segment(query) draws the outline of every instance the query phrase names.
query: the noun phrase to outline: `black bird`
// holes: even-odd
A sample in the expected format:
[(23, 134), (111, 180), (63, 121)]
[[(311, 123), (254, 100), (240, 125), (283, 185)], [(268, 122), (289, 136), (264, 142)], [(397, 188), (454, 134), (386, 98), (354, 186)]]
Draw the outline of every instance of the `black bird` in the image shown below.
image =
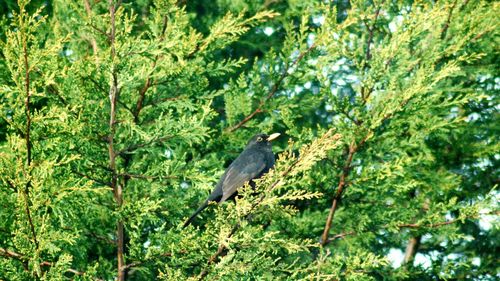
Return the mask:
[(228, 167), (218, 182), (215, 188), (204, 203), (187, 219), (182, 228), (187, 227), (198, 214), (206, 208), (211, 201), (221, 203), (233, 197), (237, 194), (237, 189), (243, 186), (244, 184), (260, 177), (267, 172), (274, 166), (275, 159), (272, 150), (271, 141), (277, 138), (281, 134), (275, 133), (270, 135), (262, 134), (258, 134), (251, 138), (244, 150)]

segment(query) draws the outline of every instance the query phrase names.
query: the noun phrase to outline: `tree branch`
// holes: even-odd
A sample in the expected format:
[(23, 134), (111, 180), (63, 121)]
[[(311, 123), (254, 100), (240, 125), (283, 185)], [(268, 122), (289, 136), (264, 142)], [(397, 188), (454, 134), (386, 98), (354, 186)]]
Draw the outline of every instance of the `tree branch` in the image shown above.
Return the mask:
[[(140, 261), (136, 261), (126, 265), (123, 268), (123, 270), (127, 270), (131, 268), (139, 266), (149, 262), (151, 262), (159, 258), (165, 257), (169, 257), (173, 256), (173, 253), (169, 252), (165, 252), (167, 253), (163, 253), (154, 257), (149, 258), (145, 260)], [(184, 254), (188, 252), (187, 250), (180, 250), (179, 252), (180, 254)]]
[(18, 190), (16, 186), (8, 179), (5, 180), (5, 181), (9, 187), (10, 188), (15, 192), (18, 192)]
[[(109, 93), (109, 90), (106, 90), (103, 86), (99, 84), (99, 82), (95, 80), (92, 76), (86, 76), (88, 77), (79, 76), (81, 77), (83, 81), (91, 81), (100, 91), (106, 98)], [(116, 103), (124, 108), (133, 115), (134, 114), (132, 110), (124, 103), (120, 100), (117, 100)]]
[(127, 178), (128, 179), (132, 178), (141, 179), (157, 179), (160, 177), (158, 176), (150, 176), (138, 174), (123, 173), (116, 175), (119, 177)]
[(103, 35), (109, 40), (111, 41), (111, 35), (107, 33), (103, 30), (94, 25), (95, 24), (89, 23), (89, 26)]
[[(417, 235), (415, 236), (410, 238), (407, 244), (407, 246), (405, 250), (405, 255), (402, 264), (408, 264), (412, 262), (417, 253), (419, 249), (422, 236), (421, 235)], [(429, 209), (430, 199), (426, 198), (423, 204), (422, 209), (420, 213), (425, 214), (426, 214)], [(412, 199), (416, 197), (417, 196), (416, 191), (411, 193), (411, 197)]]
[[(23, 53), (25, 73), (25, 91), (26, 95), (25, 104), (26, 126), (26, 130), (25, 137), (27, 151), (26, 166), (29, 171), (32, 159), (31, 152), (32, 146), (30, 138), (31, 130), (31, 125), (30, 102), (31, 95), (30, 90), (30, 72), (28, 58), (28, 54), (26, 38), (24, 35), (23, 40)], [(29, 178), (26, 187), (26, 191), (28, 190), (30, 183)]]
[[(96, 62), (97, 63), (99, 62), (98, 55), (98, 47), (95, 38), (90, 38), (90, 42), (92, 47)], [(87, 15), (89, 18), (89, 20), (92, 16), (92, 10), (90, 4), (88, 0), (83, 0), (84, 2), (84, 6), (87, 13)]]
[[(368, 62), (371, 58), (372, 57), (371, 52), (371, 45), (373, 41), (374, 32), (378, 17), (380, 13), (381, 7), (380, 5), (376, 10), (373, 23), (372, 23), (371, 27), (367, 25), (367, 30), (368, 28), (369, 33), (367, 41), (367, 45), (365, 53), (365, 63), (364, 68), (365, 70), (368, 66)], [(367, 92), (365, 86), (362, 86), (361, 89), (362, 105), (364, 105), (373, 91), (373, 85)]]
[(371, 27), (368, 27), (369, 32), (369, 36), (367, 41), (367, 45), (365, 59), (366, 61), (370, 60), (372, 56), (371, 55), (370, 51), (371, 45), (373, 41), (374, 31), (379, 14), (380, 14), (381, 6), (379, 6), (376, 10), (376, 11), (373, 23), (372, 23)]
[[(0, 248), (0, 256), (15, 259), (21, 262), (26, 266), (27, 266), (28, 258), (25, 256), (21, 254), (4, 248)], [(87, 273), (80, 271), (70, 268), (67, 268), (69, 269), (66, 269), (66, 272), (72, 273), (76, 275), (83, 276)], [(39, 264), (42, 267), (51, 267), (55, 264), (53, 262), (45, 261), (44, 261)], [(97, 278), (93, 278), (93, 280), (98, 281), (104, 281), (104, 279)]]
[[(334, 198), (326, 221), (324, 230), (320, 239), (320, 244), (323, 246), (327, 244), (328, 238), (328, 234), (330, 230), (332, 221), (340, 200), (341, 200), (342, 194), (347, 184), (346, 180), (349, 175), (351, 169), (351, 165), (353, 157), (358, 150), (363, 146), (368, 139), (370, 133), (376, 129), (372, 129), (366, 133), (364, 137), (356, 144), (354, 140), (350, 144), (347, 156), (346, 161), (342, 170), (336, 194)], [(397, 109), (385, 115), (380, 122), (381, 124), (385, 121), (394, 116), (398, 109), (403, 108), (409, 102), (410, 98), (401, 101)], [(360, 120), (358, 121), (361, 123), (364, 121)]]
[(163, 98), (158, 99), (154, 100), (151, 100), (147, 103), (143, 105), (143, 108), (150, 106), (154, 107), (161, 103), (168, 101), (172, 101), (180, 99), (185, 98), (184, 96), (173, 96), (175, 97)]
[[(113, 0), (108, 0), (111, 29), (109, 39), (110, 39), (111, 55), (112, 66), (110, 87), (109, 91), (110, 105), (110, 111), (109, 126), (110, 130), (108, 139), (109, 166), (112, 171), (112, 175), (111, 186), (114, 193), (114, 197), (119, 209), (123, 203), (122, 186), (117, 182), (116, 159), (116, 153), (114, 149), (114, 140), (116, 128), (116, 110), (117, 102), (119, 98), (118, 77), (116, 65), (113, 63), (116, 57), (115, 38), (116, 31), (115, 20), (116, 9), (120, 6), (120, 0), (116, 5)], [(117, 223), (116, 231), (117, 241), (117, 270), (118, 272), (117, 281), (125, 281), (125, 271), (123, 271), (124, 263), (124, 223), (120, 218)]]
[[(139, 123), (139, 117), (141, 109), (142, 111), (145, 95), (147, 91), (154, 82), (151, 81), (151, 75), (148, 75), (144, 85), (139, 92), (139, 97), (137, 101), (135, 111), (133, 114), (135, 123)], [(159, 38), (159, 42), (162, 42), (164, 40), (164, 36), (166, 29), (168, 21), (168, 18), (165, 16), (163, 20), (163, 25), (161, 34)], [(161, 55), (156, 55), (152, 63), (152, 67), (151, 68), (153, 72), (160, 56)]]
[(140, 148), (146, 147), (153, 144), (163, 143), (163, 142), (172, 138), (174, 137), (172, 136), (166, 136), (160, 138), (154, 139), (148, 142), (143, 143), (133, 144), (117, 152), (117, 156), (125, 154), (130, 153)]
[[(68, 105), (68, 103), (64, 97), (60, 94), (60, 92), (57, 87), (53, 84), (48, 84), (47, 87), (48, 92), (52, 94), (57, 97), (60, 102), (64, 105)], [(44, 74), (40, 69), (34, 69), (33, 71), (37, 74), (41, 76), (45, 75)], [(73, 114), (74, 114), (74, 112), (70, 112)]]
[(349, 147), (347, 158), (342, 171), (337, 189), (337, 191), (332, 203), (326, 222), (320, 241), (320, 243), (323, 247), (328, 239), (328, 235), (330, 230), (332, 221), (343, 192), (344, 188), (346, 185), (346, 179), (348, 176), (351, 169), (351, 165), (353, 157), (356, 152), (358, 147), (353, 140)]
[(356, 232), (354, 231), (349, 231), (351, 232), (346, 232), (338, 234), (333, 236), (327, 240), (327, 243), (331, 243), (330, 242), (337, 239), (341, 239), (347, 236), (354, 235), (356, 235)]
[(360, 121), (349, 115), (349, 113), (344, 110), (346, 109), (339, 109), (338, 112), (339, 112), (352, 122), (356, 125), (359, 126), (362, 124), (362, 121)]
[[(431, 224), (422, 224), (412, 223), (398, 224), (396, 227), (400, 229), (409, 228), (413, 229), (426, 228), (437, 228), (456, 223), (462, 221), (462, 219), (454, 219), (450, 220), (437, 223)], [(337, 239), (341, 239), (347, 236), (354, 236), (359, 234), (371, 232), (375, 233), (382, 229), (385, 229), (391, 226), (386, 224), (374, 230), (369, 230), (358, 232), (354, 231), (344, 232), (333, 236), (326, 241), (325, 245), (330, 243)], [(475, 215), (469, 216), (464, 219), (475, 219), (479, 218)], [(494, 213), (496, 212), (491, 212)]]
[(278, 79), (271, 89), (267, 96), (262, 100), (260, 101), (259, 105), (253, 112), (248, 115), (241, 121), (237, 124), (232, 127), (228, 128), (227, 131), (232, 132), (240, 128), (255, 116), (259, 113), (263, 112), (263, 108), (266, 102), (272, 98), (276, 93), (283, 81), (289, 74), (288, 72), (290, 68), (296, 65), (309, 53), (316, 48), (316, 44), (312, 44), (309, 48), (300, 54), (292, 63), (287, 65)]
[(98, 233), (91, 232), (89, 232), (84, 235), (86, 235), (102, 241), (103, 241), (112, 245), (115, 246), (117, 245), (117, 241), (113, 239), (111, 239), (105, 236), (97, 234)]
[(444, 39), (446, 36), (446, 34), (450, 24), (453, 11), (457, 3), (455, 0), (450, 8), (447, 19), (444, 26), (443, 27), (441, 31), (441, 39)]
[(31, 204), (29, 194), (29, 190), (31, 186), (31, 173), (32, 151), (32, 145), (30, 137), (31, 135), (31, 125), (30, 102), (31, 95), (30, 88), (30, 68), (28, 58), (29, 56), (27, 46), (27, 39), (26, 34), (23, 33), (22, 42), (23, 46), (23, 58), (25, 74), (25, 92), (26, 96), (25, 103), (26, 127), (25, 139), (26, 143), (27, 152), (26, 159), (27, 179), (24, 191), (23, 193), (25, 201), (25, 210), (36, 250), (38, 251), (39, 247), (37, 236), (31, 213), (30, 208), (29, 208)]
[(403, 264), (408, 264), (412, 262), (419, 248), (421, 240), (422, 235), (418, 235), (414, 237), (412, 237), (410, 238), (407, 245), (405, 252), (404, 261), (403, 259)]
[(106, 182), (101, 180), (85, 174), (79, 172), (75, 170), (72, 170), (73, 173), (80, 176), (88, 179), (98, 183), (102, 185), (103, 185), (107, 186), (112, 187), (112, 186), (111, 182)]
[[(214, 263), (219, 256), (221, 256), (226, 248), (226, 246), (222, 244), (220, 244), (217, 250), (209, 259), (207, 263), (208, 267), (209, 266)], [(227, 239), (231, 238), (236, 232), (240, 227), (240, 223), (237, 223), (233, 228), (229, 234), (228, 233)], [(203, 280), (208, 274), (208, 268), (205, 268), (200, 274), (198, 278), (200, 279), (198, 280)], [(244, 218), (246, 219), (247, 217), (250, 213)]]
[(10, 250), (4, 248), (0, 248), (0, 255), (6, 257), (13, 258), (22, 261), (24, 260), (24, 256), (20, 254)]
[[(330, 230), (332, 221), (340, 200), (341, 200), (342, 194), (347, 184), (346, 180), (349, 175), (351, 168), (352, 159), (354, 155), (365, 143), (368, 139), (370, 133), (374, 131), (376, 128), (366, 133), (359, 143), (356, 144), (354, 140), (350, 144), (346, 161), (342, 170), (336, 194), (334, 198), (326, 221), (324, 230), (320, 239), (320, 244), (323, 246), (327, 244), (328, 238), (328, 234)], [(382, 124), (385, 121), (394, 116), (398, 109), (403, 108), (409, 102), (410, 98), (408, 98), (401, 101), (398, 107), (393, 111), (384, 115), (380, 123)], [(364, 121), (360, 120), (358, 121), (361, 123)]]

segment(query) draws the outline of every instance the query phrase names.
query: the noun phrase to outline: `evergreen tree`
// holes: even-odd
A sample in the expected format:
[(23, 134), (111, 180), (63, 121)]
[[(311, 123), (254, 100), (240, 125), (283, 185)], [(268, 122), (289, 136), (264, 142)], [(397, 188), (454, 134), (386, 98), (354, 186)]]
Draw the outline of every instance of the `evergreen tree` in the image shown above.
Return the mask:
[[(120, 1), (17, 1), (6, 1), (1, 5), (0, 110), (0, 280), (364, 280), (437, 280), (446, 279), (495, 280), (498, 276), (498, 193), (495, 188), (499, 180), (498, 101), (498, 3), (483, 1), (245, 1), (184, 1), (162, 0)], [(283, 133), (274, 145), (277, 160), (275, 168), (258, 181), (254, 188), (244, 185), (235, 201), (209, 207), (187, 229), (182, 229), (183, 220), (207, 197), (225, 168), (242, 151), (249, 138), (257, 132)]]

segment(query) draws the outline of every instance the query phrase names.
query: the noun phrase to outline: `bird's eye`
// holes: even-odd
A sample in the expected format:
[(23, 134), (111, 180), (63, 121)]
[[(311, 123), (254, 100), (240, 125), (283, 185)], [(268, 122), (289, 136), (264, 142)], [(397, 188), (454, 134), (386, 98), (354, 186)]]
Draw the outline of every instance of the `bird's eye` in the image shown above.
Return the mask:
[(258, 142), (262, 142), (263, 140), (263, 138), (262, 137), (258, 137), (257, 140)]

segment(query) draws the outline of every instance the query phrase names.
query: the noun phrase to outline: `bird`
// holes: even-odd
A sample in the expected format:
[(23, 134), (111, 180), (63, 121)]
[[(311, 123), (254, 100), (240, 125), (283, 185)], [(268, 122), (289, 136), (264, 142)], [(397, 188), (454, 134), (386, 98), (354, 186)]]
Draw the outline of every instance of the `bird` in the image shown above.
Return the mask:
[(204, 202), (184, 223), (183, 228), (187, 227), (201, 211), (208, 207), (210, 202), (222, 203), (231, 198), (236, 196), (238, 188), (242, 187), (246, 183), (253, 184), (253, 180), (259, 178), (269, 171), (274, 166), (275, 158), (272, 149), (271, 141), (280, 136), (280, 133), (274, 133), (270, 135), (259, 133), (252, 137), (247, 144), (245, 148), (241, 153), (229, 166), (219, 180), (214, 189)]

